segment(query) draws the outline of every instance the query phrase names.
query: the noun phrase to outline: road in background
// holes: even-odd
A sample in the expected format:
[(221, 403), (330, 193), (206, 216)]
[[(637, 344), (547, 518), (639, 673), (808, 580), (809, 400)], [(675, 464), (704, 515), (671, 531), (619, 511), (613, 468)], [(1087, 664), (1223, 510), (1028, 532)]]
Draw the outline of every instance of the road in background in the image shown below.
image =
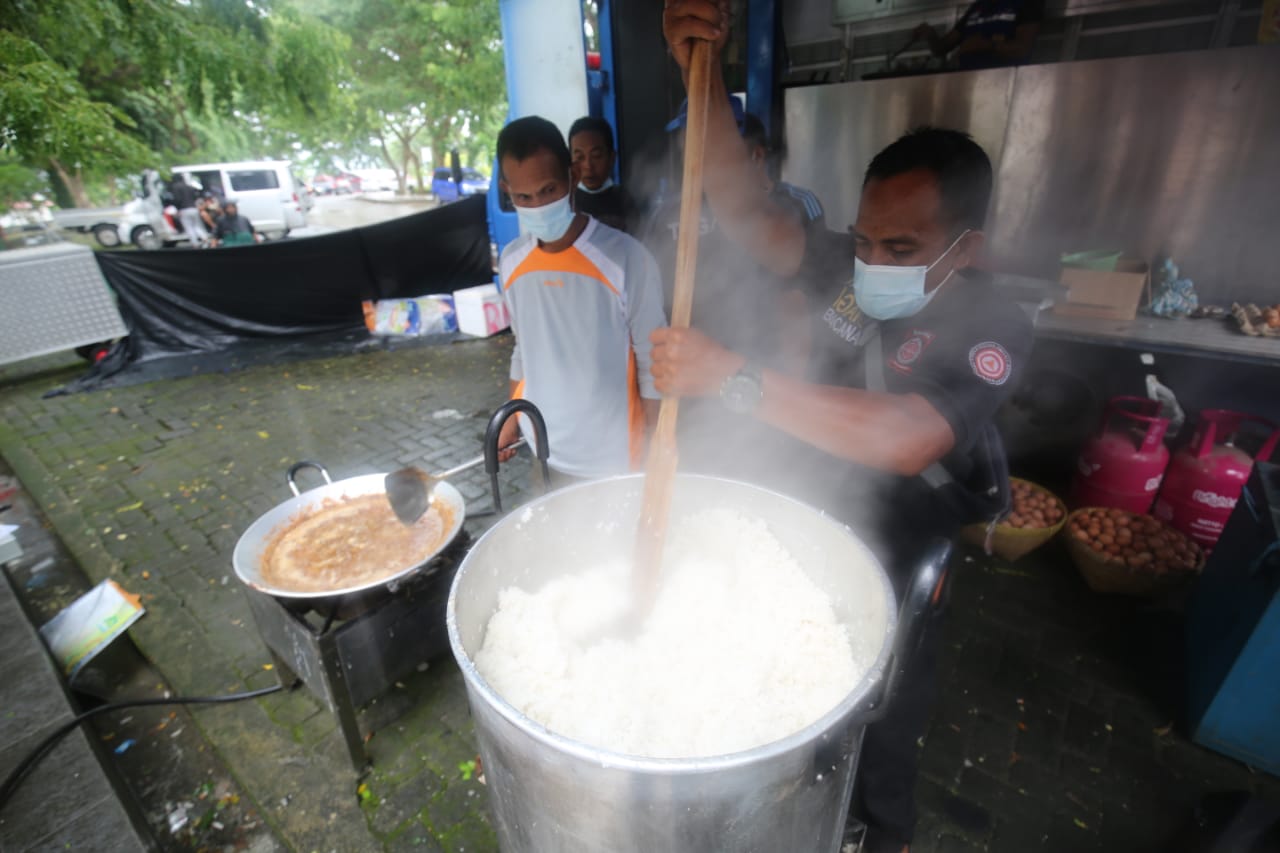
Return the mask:
[(372, 224), (413, 214), (437, 206), (434, 197), (396, 197), (390, 193), (368, 193), (360, 195), (319, 196), (315, 198), (315, 205), (307, 215), (308, 225), (304, 228), (292, 230), (291, 236), (296, 237), (310, 236)]

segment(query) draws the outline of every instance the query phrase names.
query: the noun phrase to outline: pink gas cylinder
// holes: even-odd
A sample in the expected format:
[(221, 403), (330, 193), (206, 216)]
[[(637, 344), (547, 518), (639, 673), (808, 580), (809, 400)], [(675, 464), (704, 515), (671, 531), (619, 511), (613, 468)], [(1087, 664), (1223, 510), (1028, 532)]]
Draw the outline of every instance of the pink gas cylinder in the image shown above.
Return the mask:
[(1208, 553), (1216, 544), (1250, 474), (1255, 458), (1235, 445), (1237, 439), (1257, 432), (1270, 433), (1261, 442), (1256, 459), (1268, 460), (1280, 440), (1280, 431), (1275, 423), (1263, 418), (1226, 410), (1205, 410), (1201, 415), (1191, 442), (1174, 454), (1153, 514), (1190, 536)]
[(1108, 402), (1098, 431), (1085, 445), (1078, 458), (1071, 494), (1074, 506), (1099, 506), (1120, 508), (1133, 513), (1144, 514), (1150, 509), (1169, 461), (1169, 452), (1162, 441), (1170, 421), (1160, 416), (1161, 404), (1157, 401), (1139, 397), (1113, 397)]

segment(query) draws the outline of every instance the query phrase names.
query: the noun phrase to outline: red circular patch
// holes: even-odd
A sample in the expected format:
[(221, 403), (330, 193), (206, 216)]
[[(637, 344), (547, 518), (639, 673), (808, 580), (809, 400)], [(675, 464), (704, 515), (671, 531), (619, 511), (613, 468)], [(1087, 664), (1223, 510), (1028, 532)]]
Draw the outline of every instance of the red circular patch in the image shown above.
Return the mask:
[(913, 336), (903, 343), (898, 350), (896, 356), (896, 360), (903, 365), (909, 365), (919, 358), (923, 350), (923, 341), (917, 336)]
[(1006, 350), (996, 342), (985, 342), (974, 346), (969, 352), (969, 362), (975, 374), (984, 381), (993, 385), (1001, 385), (1005, 383), (1011, 374), (1011, 360)]

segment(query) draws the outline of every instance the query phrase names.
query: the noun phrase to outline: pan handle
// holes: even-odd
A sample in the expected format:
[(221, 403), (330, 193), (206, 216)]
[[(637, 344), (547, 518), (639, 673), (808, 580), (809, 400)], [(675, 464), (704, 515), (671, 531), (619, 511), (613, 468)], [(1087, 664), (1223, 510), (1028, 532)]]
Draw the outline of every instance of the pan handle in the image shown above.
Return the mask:
[(945, 607), (949, 595), (951, 573), (948, 562), (951, 552), (951, 542), (939, 538), (931, 545), (914, 573), (900, 608), (897, 630), (880, 695), (861, 718), (864, 723), (873, 722), (883, 717), (892, 702), (903, 673), (910, 664), (923, 639), (925, 628)]
[(521, 412), (530, 418), (534, 427), (536, 456), (542, 468), (544, 488), (549, 481), (549, 473), (547, 463), (549, 452), (545, 420), (535, 405), (524, 399), (511, 399), (494, 412), (489, 421), (484, 438), (484, 454), (485, 468), (490, 480), (494, 511), (499, 514), (503, 511), (497, 474), (499, 468), (498, 451), (498, 442), (502, 427), (511, 416)]
[(299, 471), (305, 468), (312, 468), (318, 471), (322, 476), (327, 484), (333, 482), (327, 469), (321, 464), (314, 461), (304, 460), (296, 463), (289, 468), (286, 475), (288, 485), (293, 494), (297, 496), (301, 493), (296, 483), (296, 476)]

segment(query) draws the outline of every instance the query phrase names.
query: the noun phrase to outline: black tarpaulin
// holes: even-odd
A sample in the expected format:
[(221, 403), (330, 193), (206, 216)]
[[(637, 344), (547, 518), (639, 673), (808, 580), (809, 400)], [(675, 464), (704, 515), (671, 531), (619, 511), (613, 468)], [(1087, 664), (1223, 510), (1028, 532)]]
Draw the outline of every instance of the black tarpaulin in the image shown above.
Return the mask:
[(114, 292), (130, 336), (87, 375), (68, 386), (67, 391), (88, 390), (135, 365), (164, 358), (219, 355), (218, 363), (234, 363), (237, 350), (259, 362), (270, 357), (273, 346), (294, 354), (312, 342), (328, 352), (337, 344), (355, 345), (368, 340), (361, 304), (364, 300), (392, 299), (451, 292), (493, 280), (484, 197), (472, 197), (447, 206), (374, 225), (325, 235), (233, 248), (95, 253), (104, 275)]

